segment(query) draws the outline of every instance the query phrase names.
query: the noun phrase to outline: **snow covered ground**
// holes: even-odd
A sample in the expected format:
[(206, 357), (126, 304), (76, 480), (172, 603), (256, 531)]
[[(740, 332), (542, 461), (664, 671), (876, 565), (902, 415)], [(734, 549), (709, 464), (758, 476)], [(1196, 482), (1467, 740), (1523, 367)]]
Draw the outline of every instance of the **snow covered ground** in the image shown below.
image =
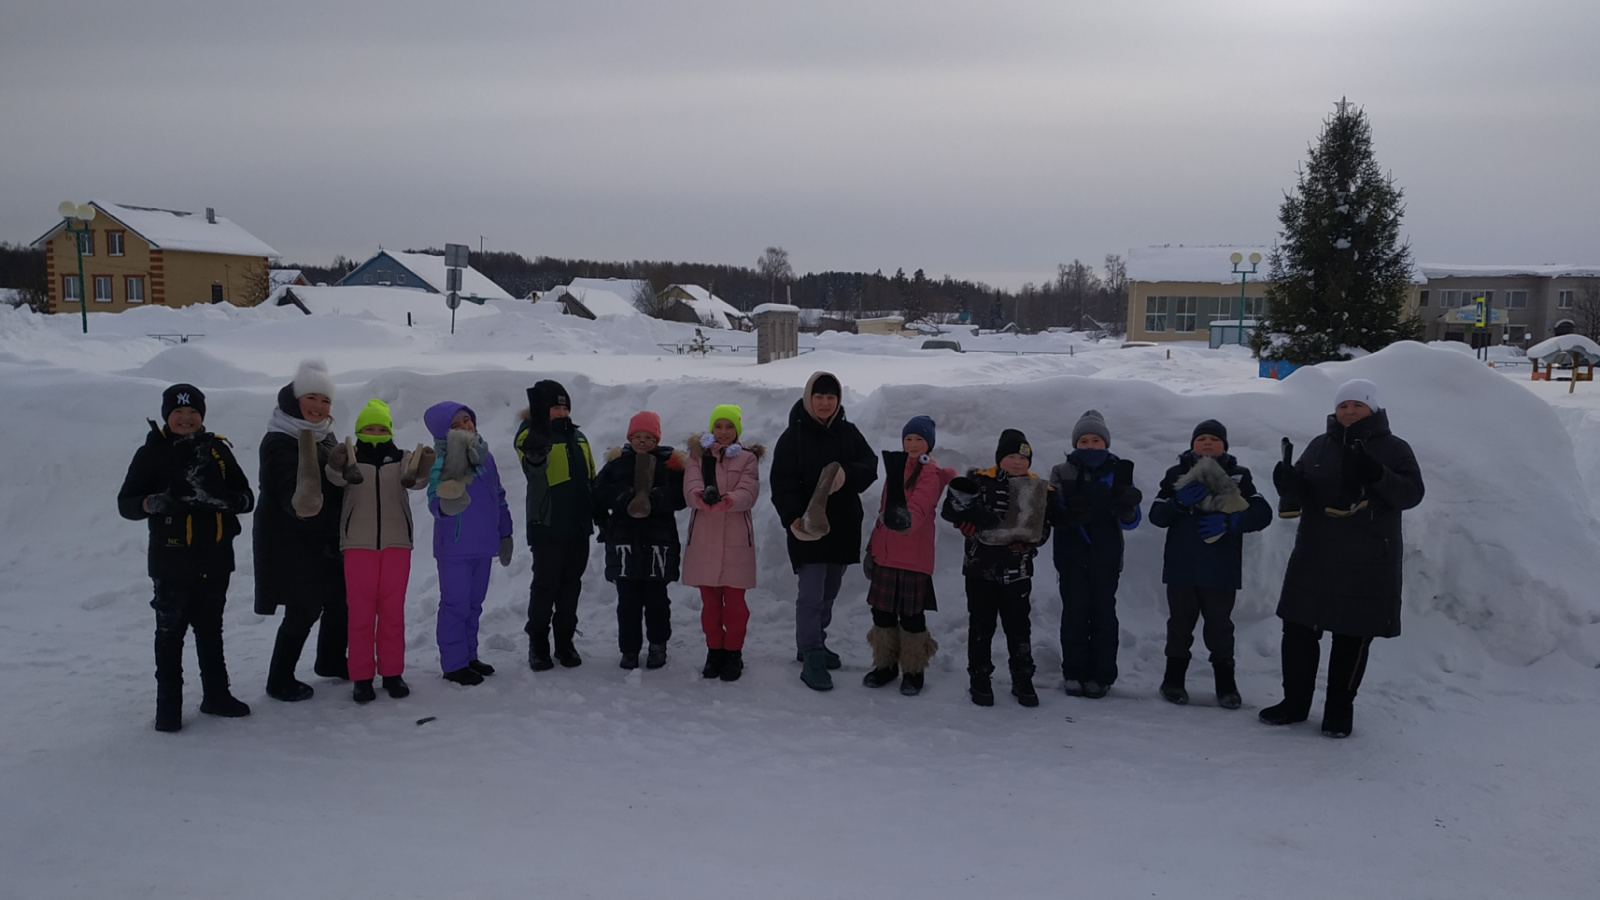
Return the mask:
[[(1600, 820), (1600, 787), (1589, 763), (1600, 737), (1600, 606), (1593, 574), (1600, 552), (1600, 385), (1527, 382), (1527, 369), (1495, 370), (1454, 349), (1408, 345), (1266, 383), (1238, 348), (1119, 348), (1066, 335), (960, 337), (968, 354), (924, 350), (898, 337), (807, 335), (802, 357), (756, 368), (752, 353), (676, 354), (694, 328), (640, 318), (593, 323), (520, 302), (465, 308), (452, 337), (442, 301), (411, 312), (355, 301), (324, 310), (146, 309), (79, 322), (0, 308), (0, 409), (11, 472), (0, 500), (0, 668), (12, 675), (0, 697), (0, 897), (618, 897), (646, 892), (657, 897), (1592, 897), (1600, 869), (1592, 839)], [(234, 689), (256, 712), (244, 721), (200, 717), (193, 659), (184, 732), (155, 733), (144, 525), (118, 518), (113, 495), (168, 382), (190, 380), (208, 392), (209, 422), (251, 469), (274, 395), (303, 356), (324, 357), (340, 387), (333, 412), (345, 424), (372, 395), (392, 404), (402, 446), (425, 439), (420, 412), (442, 398), (473, 405), (519, 512), (524, 490), (509, 443), (525, 388), (540, 376), (562, 379), (596, 451), (620, 442), (627, 417), (644, 407), (662, 414), (670, 444), (703, 427), (713, 403), (742, 403), (748, 441), (775, 442), (801, 384), (819, 367), (841, 376), (847, 413), (875, 445), (892, 448), (910, 414), (934, 415), (945, 465), (989, 464), (1001, 428), (1026, 430), (1042, 471), (1059, 458), (1077, 415), (1098, 407), (1148, 496), (1198, 420), (1219, 417), (1266, 492), (1280, 435), (1302, 445), (1318, 432), (1338, 382), (1359, 375), (1382, 384), (1396, 431), (1416, 448), (1429, 489), (1423, 506), (1407, 515), (1405, 634), (1376, 644), (1349, 741), (1325, 740), (1311, 723), (1277, 730), (1258, 724), (1254, 711), (1278, 699), (1276, 592), (1294, 535), (1281, 521), (1251, 541), (1237, 617), (1243, 711), (1217, 709), (1203, 660), (1190, 669), (1191, 707), (1158, 699), (1164, 622), (1159, 529), (1133, 532), (1120, 594), (1123, 675), (1106, 701), (1067, 698), (1059, 689), (1059, 598), (1046, 564), (1033, 598), (1041, 707), (1027, 711), (1007, 701), (985, 710), (968, 703), (958, 534), (942, 532), (933, 633), (941, 645), (920, 698), (866, 690), (864, 579), (851, 569), (829, 642), (847, 661), (831, 694), (806, 690), (793, 660), (792, 577), (769, 503), (756, 510), (763, 585), (753, 592), (747, 675), (735, 684), (702, 681), (698, 593), (676, 585), (671, 663), (653, 673), (616, 668), (614, 598), (594, 553), (580, 609), (584, 667), (534, 675), (523, 664), (528, 551), (494, 574), (482, 629), (484, 655), (501, 673), (470, 690), (439, 681), (432, 628), (437, 586), (423, 513), (407, 608), (410, 699), (355, 706), (345, 684), (312, 678), (318, 696), (295, 706), (267, 700), (262, 687), (276, 621), (253, 614), (248, 520), (225, 624)], [(710, 332), (716, 343), (752, 343), (753, 336)], [(177, 346), (147, 334), (204, 334)]]

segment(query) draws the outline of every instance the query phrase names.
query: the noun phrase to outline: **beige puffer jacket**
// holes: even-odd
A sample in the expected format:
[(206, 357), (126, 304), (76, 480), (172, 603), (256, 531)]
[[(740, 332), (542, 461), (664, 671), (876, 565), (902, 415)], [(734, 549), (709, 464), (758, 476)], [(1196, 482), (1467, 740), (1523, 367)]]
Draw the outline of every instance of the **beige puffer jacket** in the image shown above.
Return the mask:
[(340, 550), (356, 549), (379, 550), (391, 548), (412, 548), (414, 529), (408, 490), (417, 491), (427, 487), (425, 473), (409, 488), (402, 486), (402, 476), (411, 462), (412, 451), (400, 452), (398, 459), (377, 464), (358, 460), (374, 458), (370, 453), (358, 452), (357, 466), (363, 477), (360, 484), (348, 484), (342, 474), (329, 465), (324, 470), (330, 482), (344, 488), (340, 525)]

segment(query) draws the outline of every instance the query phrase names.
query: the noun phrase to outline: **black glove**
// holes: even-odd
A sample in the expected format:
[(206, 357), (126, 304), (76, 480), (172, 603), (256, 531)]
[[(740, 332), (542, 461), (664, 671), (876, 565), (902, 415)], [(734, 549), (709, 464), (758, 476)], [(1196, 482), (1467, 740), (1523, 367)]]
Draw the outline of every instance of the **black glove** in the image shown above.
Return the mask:
[(1087, 491), (1087, 472), (1080, 468), (1073, 489), (1064, 492), (1061, 503), (1063, 510), (1063, 521), (1065, 525), (1076, 527), (1086, 524), (1090, 515), (1090, 504)]
[(716, 458), (708, 449), (702, 456), (701, 473), (704, 486), (702, 493), (703, 502), (708, 506), (713, 506), (722, 499), (721, 495), (716, 483)]
[(1126, 521), (1130, 519), (1138, 505), (1142, 502), (1142, 494), (1132, 483), (1134, 465), (1131, 460), (1119, 459), (1114, 466), (1112, 485), (1108, 495), (1108, 503), (1114, 515), (1121, 520)]
[(1370, 456), (1365, 447), (1364, 442), (1357, 440), (1349, 445), (1349, 461), (1360, 479), (1367, 484), (1374, 484), (1382, 480), (1385, 469), (1381, 462)]
[(1279, 496), (1278, 511), (1281, 518), (1294, 518), (1299, 516), (1302, 508), (1300, 476), (1293, 466), (1293, 458), (1294, 444), (1285, 436), (1281, 441), (1282, 458), (1275, 466), (1273, 472), (1273, 482)]

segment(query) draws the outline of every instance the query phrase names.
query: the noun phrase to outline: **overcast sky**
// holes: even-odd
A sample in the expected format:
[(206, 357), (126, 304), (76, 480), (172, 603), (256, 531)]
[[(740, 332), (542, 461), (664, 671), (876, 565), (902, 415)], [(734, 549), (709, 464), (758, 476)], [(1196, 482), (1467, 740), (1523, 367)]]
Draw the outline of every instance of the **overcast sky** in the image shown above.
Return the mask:
[(54, 223), (60, 200), (99, 200), (194, 210), (211, 205), (297, 262), (454, 241), (535, 255), (752, 264), (767, 244), (785, 246), (797, 271), (925, 269), (1011, 288), (1052, 277), (1056, 264), (1154, 244), (1270, 243), (1277, 234), (1277, 207), (1335, 101), (1346, 95), (1369, 115), (1378, 160), (1406, 193), (1405, 232), (1421, 262), (1600, 264), (1600, 4), (1590, 0), (1235, 0), (1041, 0), (1037, 2), (662, 0), (534, 2), (99, 0), (44, 4), (0, 0), (0, 240), (30, 242)]

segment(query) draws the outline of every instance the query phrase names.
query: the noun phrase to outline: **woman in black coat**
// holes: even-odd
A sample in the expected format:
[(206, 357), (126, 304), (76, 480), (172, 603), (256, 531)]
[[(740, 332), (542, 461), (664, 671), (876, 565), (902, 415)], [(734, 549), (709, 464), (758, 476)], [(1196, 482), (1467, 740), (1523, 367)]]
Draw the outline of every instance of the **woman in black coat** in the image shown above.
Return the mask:
[(1403, 549), (1401, 512), (1419, 505), (1425, 489), (1411, 446), (1391, 433), (1387, 413), (1379, 403), (1376, 384), (1359, 378), (1341, 385), (1324, 434), (1314, 438), (1296, 463), (1279, 462), (1273, 478), (1280, 494), (1280, 514), (1300, 520), (1277, 611), (1283, 622), (1282, 662), (1285, 700), (1260, 712), (1261, 721), (1280, 726), (1308, 719), (1320, 657), (1320, 638), (1323, 631), (1333, 632), (1322, 731), (1340, 739), (1352, 733), (1353, 701), (1363, 676), (1372, 638), (1399, 636)]
[(330, 413), (334, 385), (321, 362), (302, 362), (294, 381), (280, 389), (268, 431), (260, 443), (260, 480), (253, 534), (256, 591), (255, 612), (270, 616), (283, 606), (284, 618), (278, 630), (268, 674), (267, 695), (290, 703), (311, 698), (314, 689), (294, 677), (299, 657), (313, 625), (321, 618), (314, 672), (323, 677), (347, 679), (348, 616), (339, 529), (343, 490), (326, 479), (325, 469), (330, 452), (337, 442)]
[[(776, 444), (770, 481), (772, 502), (787, 533), (788, 552), (799, 582), (796, 610), (797, 655), (804, 664), (801, 679), (816, 691), (832, 689), (830, 670), (840, 668), (840, 659), (825, 647), (826, 631), (846, 567), (861, 560), (863, 511), (860, 496), (877, 478), (877, 456), (856, 427), (848, 421), (840, 402), (842, 386), (832, 373), (816, 372), (809, 379), (804, 393), (791, 410), (788, 426)], [(821, 484), (824, 473), (829, 472), (830, 482)], [(807, 525), (824, 533), (807, 530)]]

